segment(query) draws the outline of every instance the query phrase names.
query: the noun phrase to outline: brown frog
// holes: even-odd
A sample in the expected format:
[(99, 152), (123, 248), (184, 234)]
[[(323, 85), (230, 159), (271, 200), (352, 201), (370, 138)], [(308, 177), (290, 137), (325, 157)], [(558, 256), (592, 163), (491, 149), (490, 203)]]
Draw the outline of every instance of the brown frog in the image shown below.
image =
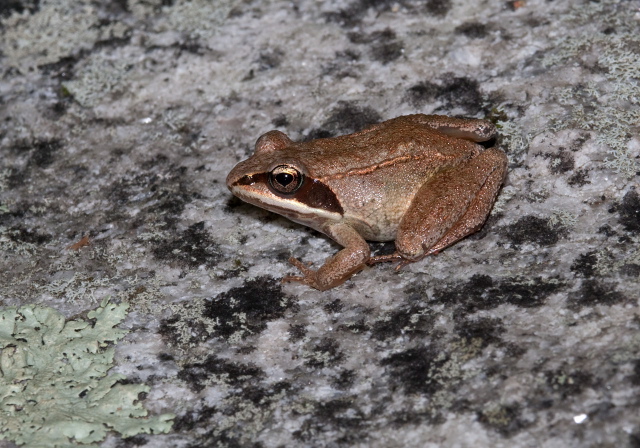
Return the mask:
[[(322, 291), (338, 286), (369, 264), (388, 261), (400, 261), (398, 268), (438, 252), (480, 228), (489, 214), (506, 173), (507, 158), (504, 152), (494, 147), (486, 149), (476, 143), (490, 140), (496, 133), (494, 125), (486, 120), (452, 118), (446, 116), (418, 114), (398, 117), (349, 135), (303, 142), (294, 142), (283, 133), (275, 130), (262, 135), (256, 142), (254, 155), (234, 167), (227, 177), (227, 185), (233, 194), (245, 201), (278, 214), (322, 232), (344, 247), (315, 271), (293, 257), (289, 261), (300, 270), (302, 275), (285, 277), (282, 281), (298, 281)], [(395, 241), (396, 251), (390, 255), (372, 257), (367, 241)]]

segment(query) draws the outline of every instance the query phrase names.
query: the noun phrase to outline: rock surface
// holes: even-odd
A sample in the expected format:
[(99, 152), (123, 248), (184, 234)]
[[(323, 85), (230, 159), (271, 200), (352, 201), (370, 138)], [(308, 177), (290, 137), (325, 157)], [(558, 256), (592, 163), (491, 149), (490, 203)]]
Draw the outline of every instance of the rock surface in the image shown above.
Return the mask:
[[(116, 372), (152, 387), (143, 404), (154, 413), (177, 413), (171, 434), (108, 437), (103, 447), (197, 447), (353, 446), (372, 447), (640, 447), (640, 196), (638, 191), (640, 139), (640, 1), (561, 1), (463, 2), (448, 0), (311, 1), (13, 0), (0, 7), (0, 307), (37, 303), (55, 308), (70, 318), (95, 308), (105, 296), (132, 304), (125, 325), (131, 332), (116, 348)], [(378, 121), (409, 113), (435, 113), (491, 119), (501, 127), (497, 144), (510, 155), (509, 175), (496, 207), (482, 230), (439, 254), (395, 272), (392, 265), (377, 265), (338, 288), (322, 293), (278, 279), (295, 271), (286, 261), (290, 254), (317, 265), (339, 249), (324, 236), (232, 198), (224, 183), (227, 172), (250, 153), (259, 134), (278, 128), (295, 140), (350, 133)], [(374, 250), (391, 250), (391, 245), (372, 244)]]

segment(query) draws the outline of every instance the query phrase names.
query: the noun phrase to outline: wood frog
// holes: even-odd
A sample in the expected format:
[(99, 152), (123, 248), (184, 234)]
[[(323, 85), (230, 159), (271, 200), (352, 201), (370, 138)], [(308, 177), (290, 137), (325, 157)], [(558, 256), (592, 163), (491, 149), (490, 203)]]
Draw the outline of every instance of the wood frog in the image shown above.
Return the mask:
[[(293, 257), (289, 260), (303, 275), (286, 277), (282, 280), (301, 282), (322, 291), (338, 286), (367, 265), (389, 261), (399, 261), (398, 268), (438, 252), (479, 229), (487, 218), (506, 174), (507, 158), (504, 152), (494, 147), (486, 149), (477, 143), (490, 140), (496, 133), (494, 125), (486, 120), (454, 118), (445, 116), (416, 114), (394, 118), (349, 135), (295, 143), (285, 134), (276, 130), (268, 132), (257, 140), (254, 154), (234, 167), (225, 181), (232, 193), (247, 202), (276, 213), (324, 233), (344, 247), (315, 271)], [(367, 241), (395, 241), (395, 254), (372, 257)]]

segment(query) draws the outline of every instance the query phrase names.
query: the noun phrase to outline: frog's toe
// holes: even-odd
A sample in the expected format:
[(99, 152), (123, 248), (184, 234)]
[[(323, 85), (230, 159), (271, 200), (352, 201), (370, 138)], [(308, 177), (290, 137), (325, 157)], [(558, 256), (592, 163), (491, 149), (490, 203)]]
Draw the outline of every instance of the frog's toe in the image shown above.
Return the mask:
[(297, 282), (305, 283), (304, 282), (304, 277), (300, 276), (297, 276), (290, 275), (283, 277), (281, 280), (282, 283)]
[(402, 259), (395, 268), (395, 271), (399, 271), (400, 270), (404, 267), (416, 261), (412, 260), (406, 259)]
[(395, 253), (383, 255), (379, 255), (371, 257), (366, 261), (366, 264), (370, 266), (378, 263), (398, 261), (402, 260), (403, 257), (397, 252), (393, 252)]
[(283, 277), (282, 282), (284, 283), (293, 282), (297, 282), (305, 284), (313, 288), (320, 290), (325, 290), (318, 282), (317, 277), (317, 271), (311, 269), (301, 261), (291, 256), (288, 261), (301, 272), (302, 276), (297, 276), (291, 275)]

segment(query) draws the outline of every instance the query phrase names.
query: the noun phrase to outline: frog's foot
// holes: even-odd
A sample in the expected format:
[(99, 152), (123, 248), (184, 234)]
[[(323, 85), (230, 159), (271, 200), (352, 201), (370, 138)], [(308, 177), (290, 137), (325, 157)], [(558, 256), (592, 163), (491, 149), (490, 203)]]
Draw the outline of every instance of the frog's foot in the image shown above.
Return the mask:
[(319, 290), (323, 290), (320, 286), (317, 281), (317, 271), (310, 268), (299, 260), (291, 256), (288, 261), (299, 270), (302, 274), (302, 276), (293, 276), (291, 275), (283, 277), (281, 281), (284, 283), (291, 282), (297, 282), (305, 284), (311, 287)]
[(390, 254), (374, 256), (369, 258), (366, 263), (367, 265), (371, 266), (378, 263), (389, 262), (400, 261), (404, 258), (397, 252), (393, 252), (395, 253)]
[(378, 263), (389, 262), (394, 262), (399, 261), (399, 262), (395, 269), (397, 271), (405, 266), (414, 262), (419, 261), (420, 260), (414, 260), (408, 259), (404, 257), (397, 252), (392, 253), (394, 254), (381, 255), (372, 257), (367, 261), (367, 265), (371, 266)]

